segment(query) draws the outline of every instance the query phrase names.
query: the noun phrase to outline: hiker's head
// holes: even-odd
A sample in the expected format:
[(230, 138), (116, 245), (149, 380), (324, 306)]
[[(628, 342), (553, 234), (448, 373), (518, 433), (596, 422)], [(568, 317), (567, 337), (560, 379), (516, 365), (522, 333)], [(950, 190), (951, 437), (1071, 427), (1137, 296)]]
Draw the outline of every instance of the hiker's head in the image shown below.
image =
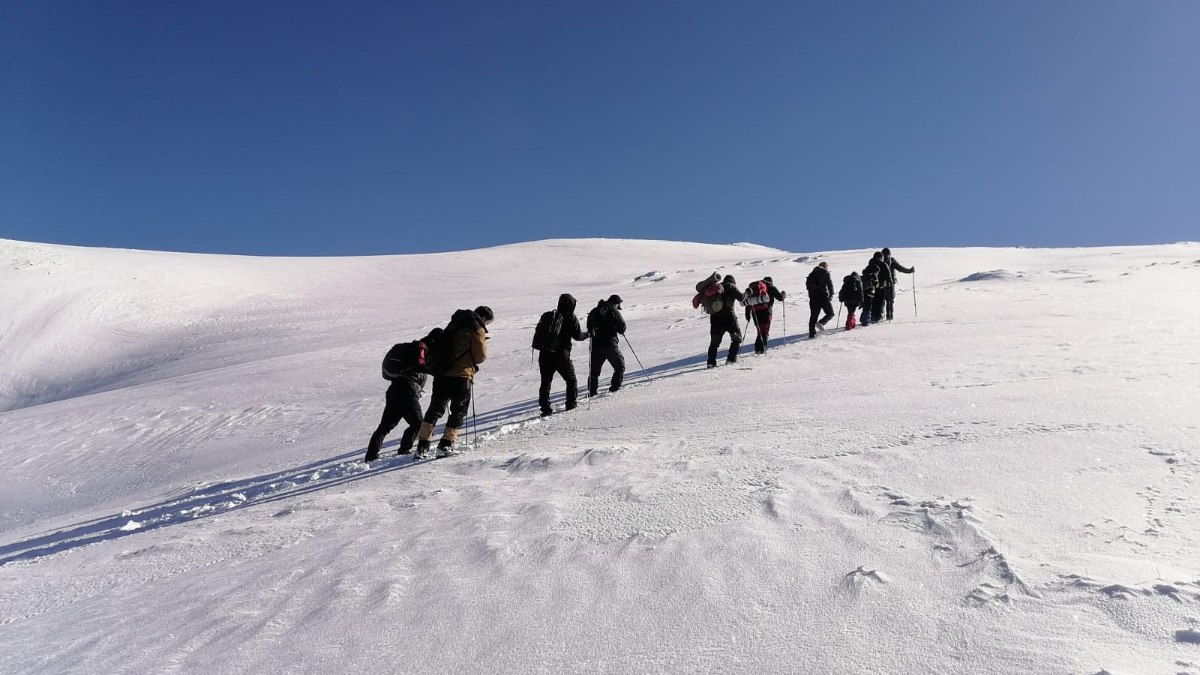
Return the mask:
[(481, 305), (475, 309), (475, 314), (482, 320), (485, 325), (490, 324), (494, 318), (494, 314), (490, 307)]

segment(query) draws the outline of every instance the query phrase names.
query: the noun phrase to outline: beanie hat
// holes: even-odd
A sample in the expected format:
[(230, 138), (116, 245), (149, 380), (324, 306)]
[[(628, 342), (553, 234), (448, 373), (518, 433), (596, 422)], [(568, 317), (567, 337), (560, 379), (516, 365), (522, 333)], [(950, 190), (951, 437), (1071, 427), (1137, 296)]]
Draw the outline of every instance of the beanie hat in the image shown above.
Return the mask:
[(622, 303), (622, 298), (616, 294), (612, 294), (608, 299), (608, 304), (618, 306)]
[(476, 315), (484, 322), (491, 322), (494, 318), (494, 314), (490, 307), (481, 305), (474, 310)]
[(733, 275), (726, 275), (723, 279), (722, 283), (732, 284), (736, 285), (736, 281)]
[(773, 284), (773, 280), (770, 276), (767, 276), (763, 277), (763, 281), (764, 281), (770, 284)]
[(882, 250), (883, 255), (888, 256), (892, 255), (891, 254), (890, 248), (885, 247)]

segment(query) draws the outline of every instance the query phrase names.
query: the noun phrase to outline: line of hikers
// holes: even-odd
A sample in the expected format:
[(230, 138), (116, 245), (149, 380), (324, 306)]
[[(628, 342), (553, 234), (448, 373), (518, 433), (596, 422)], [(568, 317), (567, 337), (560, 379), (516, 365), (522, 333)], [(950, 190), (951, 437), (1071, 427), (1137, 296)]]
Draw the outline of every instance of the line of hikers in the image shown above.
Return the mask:
[[(417, 460), (430, 456), (434, 428), (449, 406), (450, 414), (437, 447), (437, 458), (456, 454), (455, 444), (471, 404), (473, 377), (487, 357), (487, 327), (495, 316), (490, 308), (482, 305), (474, 310), (457, 309), (446, 328), (435, 328), (421, 340), (393, 345), (383, 360), (382, 377), (390, 382), (382, 419), (369, 441), (364, 462), (376, 461), (385, 437), (403, 420), (407, 423), (396, 454), (413, 454)], [(597, 396), (600, 375), (606, 363), (613, 369), (608, 391), (615, 392), (622, 386), (625, 364), (619, 341), (627, 327), (621, 312), (622, 297), (614, 294), (588, 312), (584, 328), (575, 314), (577, 299), (565, 293), (559, 297), (556, 309), (542, 313), (535, 327), (531, 348), (538, 351), (540, 379), (538, 402), (542, 417), (554, 414), (549, 395), (555, 374), (563, 378), (566, 388), (565, 411), (578, 407), (578, 384), (571, 354), (573, 342), (590, 340), (588, 397)], [(775, 301), (785, 302), (787, 293), (776, 288), (769, 275), (740, 291), (733, 276), (714, 273), (697, 285), (692, 307), (703, 307), (710, 317), (710, 342), (707, 354), (707, 368), (717, 367), (717, 353), (726, 334), (731, 338), (726, 363), (736, 363), (742, 340), (734, 303), (743, 303), (746, 321), (756, 326), (755, 353), (766, 353)], [(861, 326), (893, 318), (896, 271), (912, 275), (916, 267), (904, 267), (892, 258), (889, 247), (875, 252), (860, 276), (856, 271), (846, 276), (837, 297), (849, 309), (845, 330), (856, 328), (855, 311), (861, 307)], [(806, 278), (810, 311), (808, 327), (810, 340), (835, 316), (832, 307), (834, 289), (827, 262), (820, 262)], [(420, 400), (429, 373), (435, 376), (429, 405), (422, 416)]]

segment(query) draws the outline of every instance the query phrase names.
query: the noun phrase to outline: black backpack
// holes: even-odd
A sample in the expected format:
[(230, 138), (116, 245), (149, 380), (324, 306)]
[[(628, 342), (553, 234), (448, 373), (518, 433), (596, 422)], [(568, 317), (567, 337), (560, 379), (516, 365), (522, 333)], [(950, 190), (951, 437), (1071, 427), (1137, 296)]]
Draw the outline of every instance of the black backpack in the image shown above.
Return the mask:
[(382, 378), (388, 381), (393, 381), (399, 378), (406, 371), (424, 372), (426, 367), (426, 346), (420, 340), (406, 343), (399, 343), (392, 346), (384, 357), (381, 368)]
[(531, 346), (535, 349), (552, 351), (557, 348), (559, 335), (561, 331), (562, 321), (562, 316), (556, 309), (542, 314), (536, 326)]
[(860, 300), (859, 286), (855, 283), (856, 279), (852, 276), (847, 276), (844, 280), (838, 295), (839, 301), (845, 304), (853, 303), (857, 304)]
[(593, 334), (609, 324), (611, 320), (611, 305), (605, 302), (601, 302), (598, 306), (592, 309), (587, 316), (586, 324), (588, 332)]

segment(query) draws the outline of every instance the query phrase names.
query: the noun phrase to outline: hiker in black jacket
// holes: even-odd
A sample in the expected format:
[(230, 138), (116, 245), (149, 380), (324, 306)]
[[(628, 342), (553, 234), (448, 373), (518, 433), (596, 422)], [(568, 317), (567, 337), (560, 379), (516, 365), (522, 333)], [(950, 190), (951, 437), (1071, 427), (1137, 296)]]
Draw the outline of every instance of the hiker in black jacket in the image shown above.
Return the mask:
[[(563, 378), (566, 385), (565, 410), (573, 410), (577, 405), (577, 377), (571, 357), (572, 341), (582, 341), (588, 338), (574, 312), (577, 304), (576, 299), (569, 294), (561, 294), (556, 311), (544, 313), (539, 323), (539, 328), (535, 329), (534, 348), (540, 350), (538, 361), (541, 378), (539, 393), (539, 404), (542, 416), (550, 416), (553, 412), (550, 402), (550, 388), (555, 373)], [(549, 319), (550, 327), (544, 332), (541, 327)]]
[(765, 353), (769, 340), (769, 335), (773, 313), (773, 305), (776, 300), (784, 301), (786, 294), (775, 286), (771, 277), (767, 276), (761, 279), (766, 288), (766, 294), (753, 294), (757, 282), (750, 285), (745, 294), (745, 313), (747, 322), (752, 320), (757, 330), (757, 335), (754, 346), (757, 354)]
[(861, 279), (863, 291), (863, 301), (860, 316), (860, 325), (864, 326), (869, 326), (876, 318), (872, 313), (875, 297), (880, 292), (878, 281), (878, 275), (879, 271), (871, 260), (862, 272)]
[[(825, 325), (835, 317), (831, 302), (834, 295), (834, 290), (826, 262), (821, 262), (813, 270), (807, 278), (806, 285), (808, 291), (810, 311), (809, 326), (809, 339), (815, 338), (817, 329), (824, 330)], [(825, 316), (818, 321), (818, 316), (823, 309)]]
[(845, 277), (838, 297), (841, 302), (846, 305), (848, 314), (845, 329), (850, 330), (856, 327), (857, 323), (855, 313), (858, 307), (863, 306), (864, 298), (863, 282), (856, 271)]
[(886, 319), (889, 321), (893, 319), (893, 307), (895, 296), (895, 283), (896, 279), (895, 274), (898, 271), (907, 274), (911, 274), (915, 272), (915, 266), (910, 268), (902, 265), (891, 256), (890, 248), (882, 248), (882, 258), (888, 270), (890, 280), (890, 284), (886, 290)]
[(712, 368), (717, 367), (717, 353), (725, 334), (729, 334), (731, 340), (727, 357), (727, 363), (736, 363), (742, 340), (742, 335), (738, 325), (738, 318), (734, 310), (734, 302), (745, 303), (745, 296), (737, 287), (735, 279), (732, 275), (726, 275), (723, 279), (721, 285), (721, 296), (722, 306), (720, 310), (710, 314), (710, 334), (711, 338), (707, 358), (707, 367)]
[(622, 299), (619, 295), (614, 294), (606, 300), (601, 300), (596, 307), (587, 315), (587, 330), (592, 339), (589, 369), (588, 388), (589, 396), (595, 396), (598, 391), (600, 374), (605, 363), (609, 363), (613, 369), (609, 392), (617, 392), (622, 385), (625, 368), (625, 362), (619, 346), (619, 336), (625, 334), (626, 324), (620, 312)]
[(420, 400), (427, 378), (426, 355), (442, 335), (442, 328), (434, 328), (428, 335), (413, 344), (413, 362), (390, 375), (395, 375), (385, 394), (385, 408), (378, 426), (369, 441), (364, 462), (377, 461), (383, 441), (402, 419), (409, 424), (402, 435), (397, 454), (402, 455), (410, 453), (422, 422), (422, 412)]
[(892, 275), (883, 259), (883, 252), (877, 251), (868, 265), (875, 269), (876, 286), (877, 290), (873, 298), (871, 309), (872, 322), (877, 323), (883, 320), (887, 297), (892, 291)]

